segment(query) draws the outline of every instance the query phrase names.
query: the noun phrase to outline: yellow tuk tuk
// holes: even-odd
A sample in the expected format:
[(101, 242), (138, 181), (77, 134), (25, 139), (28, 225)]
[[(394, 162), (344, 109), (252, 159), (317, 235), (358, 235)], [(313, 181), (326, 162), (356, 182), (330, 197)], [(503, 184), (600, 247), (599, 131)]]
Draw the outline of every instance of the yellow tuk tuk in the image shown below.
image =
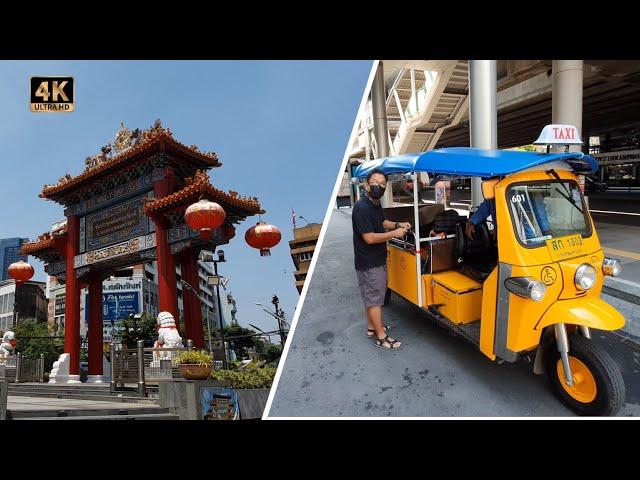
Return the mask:
[(580, 415), (616, 415), (625, 400), (625, 388), (620, 370), (609, 354), (591, 340), (591, 329), (616, 330), (624, 326), (624, 316), (600, 298), (604, 275), (619, 275), (621, 267), (619, 261), (605, 257), (580, 187), (578, 176), (598, 171), (596, 159), (581, 153), (552, 153), (464, 148), (444, 148), (431, 151), (367, 161), (357, 168), (353, 177), (362, 178), (375, 169), (389, 175), (398, 174), (418, 185), (418, 172), (443, 178), (481, 177), (484, 200), (493, 204), (491, 220), (478, 223), (471, 239), (465, 233), (466, 218), (461, 217), (453, 232), (443, 238), (430, 236), (434, 218), (444, 207), (419, 201), (418, 188), (413, 188), (413, 205), (395, 205), (384, 209), (386, 219), (394, 221), (410, 221), (413, 228), (407, 237), (387, 242), (388, 293), (394, 292), (415, 305), (433, 319), (476, 345), (485, 356), (494, 361), (514, 362), (523, 358), (534, 359), (534, 373), (547, 375), (553, 392), (567, 406)]

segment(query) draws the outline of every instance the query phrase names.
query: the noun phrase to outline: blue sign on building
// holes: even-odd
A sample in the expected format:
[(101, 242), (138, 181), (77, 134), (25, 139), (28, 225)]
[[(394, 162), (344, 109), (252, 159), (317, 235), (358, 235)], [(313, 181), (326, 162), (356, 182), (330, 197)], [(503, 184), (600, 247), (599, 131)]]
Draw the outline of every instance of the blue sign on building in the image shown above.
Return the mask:
[[(139, 292), (117, 292), (113, 293), (107, 293), (103, 294), (103, 322), (116, 321), (127, 318), (131, 314), (140, 313), (139, 296)], [(85, 322), (88, 322), (88, 308), (85, 308)]]
[(139, 292), (118, 292), (112, 293), (103, 294), (103, 321), (118, 320), (126, 318), (131, 314), (139, 313)]

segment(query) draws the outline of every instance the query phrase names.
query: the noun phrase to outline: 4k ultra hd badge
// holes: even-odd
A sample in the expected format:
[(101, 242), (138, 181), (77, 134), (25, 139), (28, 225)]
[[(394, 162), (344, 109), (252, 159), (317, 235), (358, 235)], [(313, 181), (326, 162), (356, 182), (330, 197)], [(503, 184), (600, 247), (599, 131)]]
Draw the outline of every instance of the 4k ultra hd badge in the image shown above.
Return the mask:
[(30, 110), (33, 112), (72, 112), (74, 109), (74, 81), (72, 77), (31, 77), (30, 82)]

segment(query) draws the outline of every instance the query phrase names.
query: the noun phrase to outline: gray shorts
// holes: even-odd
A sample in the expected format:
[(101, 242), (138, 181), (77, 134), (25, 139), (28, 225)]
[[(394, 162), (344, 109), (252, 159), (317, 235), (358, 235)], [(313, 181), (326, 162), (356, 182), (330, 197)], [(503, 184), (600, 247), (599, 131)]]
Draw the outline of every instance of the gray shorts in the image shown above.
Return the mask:
[(383, 306), (387, 287), (387, 264), (361, 271), (356, 269), (360, 291), (365, 307)]

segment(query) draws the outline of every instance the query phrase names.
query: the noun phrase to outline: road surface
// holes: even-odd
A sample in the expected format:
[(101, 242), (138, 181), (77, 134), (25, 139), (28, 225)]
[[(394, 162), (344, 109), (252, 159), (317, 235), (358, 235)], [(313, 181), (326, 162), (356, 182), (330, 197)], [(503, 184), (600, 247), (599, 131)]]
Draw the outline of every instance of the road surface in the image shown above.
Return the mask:
[[(573, 416), (572, 412), (567, 409), (553, 396), (542, 377), (533, 374), (529, 365), (522, 363), (497, 365), (486, 358), (472, 346), (433, 324), (410, 304), (394, 294), (384, 312), (385, 323), (392, 326), (390, 334), (403, 342), (403, 348), (397, 351), (385, 351), (374, 347), (372, 339), (366, 338), (366, 326), (353, 265), (351, 219), (349, 211), (334, 209), (303, 307), (291, 339), (292, 343), (288, 353), (270, 411), (270, 416), (384, 416)], [(619, 338), (596, 333), (594, 340), (604, 345), (621, 367), (627, 388), (626, 402), (620, 414), (624, 416), (640, 416), (640, 351), (630, 342), (622, 343)]]

